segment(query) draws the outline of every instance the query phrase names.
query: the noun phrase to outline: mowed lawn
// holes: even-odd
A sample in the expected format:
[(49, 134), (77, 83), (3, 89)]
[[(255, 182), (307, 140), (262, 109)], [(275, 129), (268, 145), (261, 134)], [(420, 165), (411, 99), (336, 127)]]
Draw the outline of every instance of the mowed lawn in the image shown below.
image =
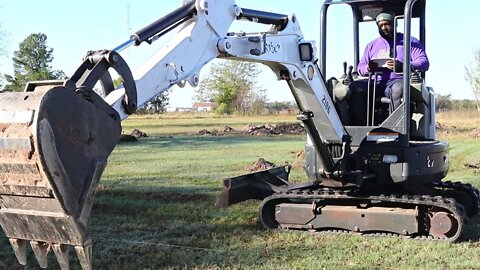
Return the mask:
[[(248, 123), (259, 124), (296, 121), (294, 115), (251, 117), (216, 117), (209, 115), (164, 115), (145, 117), (133, 117), (123, 123), (126, 134), (136, 127), (149, 135), (137, 142), (120, 144), (109, 158), (109, 164), (100, 183), (92, 213), (89, 229), (93, 240), (93, 269), (480, 269), (480, 218), (471, 219), (461, 242), (454, 244), (393, 238), (364, 237), (341, 234), (318, 234), (265, 230), (258, 223), (258, 201), (245, 202), (226, 209), (215, 208), (214, 203), (222, 187), (221, 179), (246, 173), (245, 167), (261, 157), (277, 164), (297, 161), (296, 152), (303, 150), (305, 135), (250, 136), (246, 135), (204, 136), (195, 135), (200, 129), (221, 130), (225, 125), (239, 130)], [(480, 187), (480, 172), (466, 165), (480, 163), (480, 138), (472, 135), (472, 131), (480, 126), (480, 114), (464, 112), (437, 114), (437, 120), (444, 126), (439, 132), (439, 139), (450, 141), (452, 167), (447, 180), (468, 182)], [(0, 268), (21, 269), (17, 264), (7, 239), (3, 236), (0, 245)], [(305, 181), (306, 177), (301, 168), (294, 168), (291, 177), (293, 181)], [(37, 269), (37, 263), (29, 249), (29, 266), (25, 269)], [(71, 249), (71, 269), (80, 269), (79, 265)], [(53, 270), (58, 268), (54, 255), (50, 255), (49, 265)]]

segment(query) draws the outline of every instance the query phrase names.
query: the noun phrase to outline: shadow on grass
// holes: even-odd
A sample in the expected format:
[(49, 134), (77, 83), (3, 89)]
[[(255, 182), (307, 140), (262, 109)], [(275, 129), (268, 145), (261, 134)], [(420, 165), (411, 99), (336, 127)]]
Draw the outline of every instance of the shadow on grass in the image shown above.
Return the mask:
[[(94, 269), (260, 269), (276, 269), (275, 265), (279, 262), (279, 268), (286, 269), (284, 263), (295, 259), (290, 256), (314, 256), (309, 253), (297, 252), (291, 255), (286, 250), (295, 250), (302, 247), (303, 235), (274, 236), (271, 231), (262, 230), (257, 223), (258, 202), (244, 203), (225, 210), (212, 207), (217, 195), (216, 190), (203, 187), (190, 186), (182, 187), (145, 187), (127, 187), (98, 190), (92, 213), (92, 218), (89, 227), (94, 244), (94, 253), (93, 257)], [(37, 264), (30, 248), (28, 248), (29, 267), (25, 268), (18, 265), (7, 239), (1, 236), (0, 245), (0, 269), (36, 269)], [(480, 237), (480, 217), (475, 217), (466, 228), (464, 240), (477, 242)], [(70, 251), (71, 269), (80, 269), (75, 253)], [(51, 269), (59, 269), (54, 256), (49, 254), (49, 265)], [(479, 243), (472, 243), (477, 247)]]
[(120, 146), (146, 146), (154, 148), (162, 148), (185, 147), (183, 146), (194, 147), (201, 146), (203, 147), (207, 144), (215, 145), (215, 147), (222, 147), (228, 145), (232, 145), (247, 144), (263, 142), (289, 142), (295, 140), (305, 140), (304, 136), (294, 135), (276, 136), (248, 136), (229, 135), (225, 136), (183, 136), (153, 137), (141, 138), (138, 142), (121, 144)]
[(461, 240), (466, 241), (480, 242), (480, 216), (478, 215), (469, 220), (469, 221), (465, 227), (464, 235), (461, 239)]

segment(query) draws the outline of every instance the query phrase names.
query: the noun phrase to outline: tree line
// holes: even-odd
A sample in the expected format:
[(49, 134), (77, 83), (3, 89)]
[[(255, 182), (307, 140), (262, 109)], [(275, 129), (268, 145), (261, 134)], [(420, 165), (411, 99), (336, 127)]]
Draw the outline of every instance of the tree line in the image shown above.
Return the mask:
[[(284, 111), (297, 111), (298, 109), (294, 102), (267, 102), (266, 90), (258, 85), (258, 77), (260, 73), (258, 64), (249, 62), (221, 60), (211, 65), (206, 78), (201, 81), (194, 98), (196, 102), (210, 102), (216, 104), (215, 114), (265, 114), (278, 113)], [(27, 81), (52, 80), (62, 80), (68, 78), (62, 70), (54, 70), (51, 65), (54, 50), (47, 45), (47, 36), (42, 33), (32, 33), (20, 43), (18, 48), (13, 54), (12, 60), (13, 64), (13, 75), (0, 75), (0, 91), (23, 91)], [(450, 95), (437, 95), (435, 111), (462, 110), (480, 110), (480, 47), (475, 53), (474, 62), (465, 67), (465, 79), (470, 83), (475, 99), (471, 100), (453, 100)], [(152, 99), (141, 111), (149, 113), (163, 113), (169, 102), (169, 90)], [(0, 57), (6, 57), (5, 42), (6, 36), (0, 27)], [(117, 85), (121, 83), (121, 77), (115, 81)]]

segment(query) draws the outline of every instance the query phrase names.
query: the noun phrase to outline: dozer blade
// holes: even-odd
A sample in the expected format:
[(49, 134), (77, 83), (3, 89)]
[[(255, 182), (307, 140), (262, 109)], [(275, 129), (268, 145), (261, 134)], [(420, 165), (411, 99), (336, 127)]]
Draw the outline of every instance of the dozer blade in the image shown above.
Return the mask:
[(83, 269), (91, 269), (91, 240), (86, 229), (89, 218), (97, 184), (106, 165), (108, 157), (118, 141), (121, 132), (120, 121), (117, 113), (101, 99), (86, 99), (82, 93), (75, 92), (73, 88), (57, 84), (42, 85), (29, 92), (17, 93), (0, 93), (0, 225), (11, 243), (19, 263), (26, 265), (25, 243), (29, 241), (41, 268), (47, 267), (47, 255), (52, 248), (55, 252), (63, 269), (68, 269), (68, 246), (73, 245), (79, 256)]
[(215, 205), (217, 207), (223, 208), (241, 202), (251, 199), (261, 200), (269, 196), (278, 191), (287, 190), (289, 186), (288, 177), (290, 170), (290, 166), (286, 166), (282, 167), (277, 167), (267, 170), (252, 173), (230, 178), (224, 179), (224, 187)]

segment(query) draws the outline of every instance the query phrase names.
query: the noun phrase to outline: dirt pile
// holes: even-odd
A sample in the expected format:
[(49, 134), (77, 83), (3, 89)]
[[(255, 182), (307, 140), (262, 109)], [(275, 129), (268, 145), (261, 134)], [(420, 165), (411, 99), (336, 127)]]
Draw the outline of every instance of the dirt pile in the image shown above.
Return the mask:
[(235, 132), (235, 128), (234, 130), (233, 128), (228, 126), (224, 126), (220, 131), (220, 132), (225, 133), (233, 133)]
[(129, 134), (122, 134), (119, 140), (119, 143), (130, 142), (134, 142), (138, 141), (138, 138), (147, 137), (148, 137), (146, 133), (137, 129), (133, 129), (131, 133)]
[(212, 131), (205, 129), (199, 130), (197, 133), (197, 135), (206, 136), (221, 136), (227, 134), (232, 134), (236, 133), (235, 129), (232, 129), (234, 128), (227, 126), (225, 126), (221, 129), (220, 130), (214, 129), (210, 130)]
[(263, 158), (259, 158), (259, 159), (248, 166), (247, 166), (245, 170), (248, 172), (253, 172), (267, 170), (275, 167), (277, 166), (273, 163), (268, 161)]
[(302, 134), (305, 132), (305, 128), (299, 123), (287, 123), (271, 124), (267, 124), (256, 126), (250, 123), (242, 128), (240, 133), (236, 131), (236, 130), (228, 126), (224, 126), (221, 130), (214, 129), (210, 131), (206, 129), (199, 130), (196, 134), (202, 136), (206, 135), (213, 136), (219, 136), (227, 134), (235, 134), (242, 133), (248, 135), (254, 135), (261, 136), (289, 134)]
[(203, 136), (213, 135), (212, 134), (212, 132), (211, 132), (206, 129), (203, 129), (197, 132), (199, 133), (196, 134)]
[(252, 124), (249, 124), (242, 129), (244, 131), (248, 134), (253, 135), (270, 135), (293, 134), (302, 134), (306, 129), (299, 123), (280, 123), (278, 124), (265, 124), (260, 126), (256, 126)]
[(480, 136), (480, 128), (475, 128), (477, 129), (472, 130), (469, 134), (470, 137), (479, 138)]
[(132, 136), (136, 137), (137, 139), (139, 138), (148, 137), (148, 135), (144, 132), (137, 129), (133, 129), (133, 131), (129, 134)]

